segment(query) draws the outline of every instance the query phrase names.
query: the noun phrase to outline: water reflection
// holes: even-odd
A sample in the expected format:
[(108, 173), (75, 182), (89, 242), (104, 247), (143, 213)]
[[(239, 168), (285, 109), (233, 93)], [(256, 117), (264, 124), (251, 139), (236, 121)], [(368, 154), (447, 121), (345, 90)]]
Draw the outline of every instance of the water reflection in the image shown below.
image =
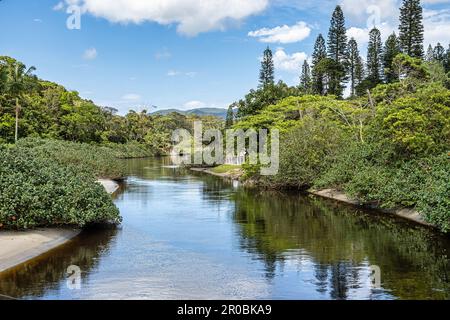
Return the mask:
[[(192, 173), (185, 169), (173, 167), (168, 159), (158, 160), (127, 160), (130, 177), (116, 202), (124, 218), (123, 226), (118, 230), (98, 230), (87, 232), (69, 244), (25, 265), (0, 275), (0, 293), (20, 298), (65, 299), (107, 299), (112, 298), (145, 299), (368, 299), (450, 299), (448, 251), (450, 247), (449, 239), (430, 230), (385, 215), (363, 211), (333, 202), (298, 194), (274, 193), (243, 189), (237, 185), (215, 177)], [(66, 286), (66, 270), (69, 265), (79, 265), (82, 270), (82, 291), (69, 291)], [(381, 268), (381, 288), (374, 287), (371, 282), (372, 264)]]
[[(241, 227), (241, 248), (257, 255), (265, 262), (267, 277), (275, 277), (279, 266), (284, 264), (286, 259), (301, 260), (305, 255), (312, 259), (318, 293), (326, 294), (333, 299), (349, 299), (349, 290), (361, 288), (368, 285), (369, 265), (377, 265), (381, 268), (383, 290), (371, 290), (368, 298), (393, 297), (404, 299), (449, 299), (450, 285), (448, 274), (450, 266), (448, 257), (449, 243), (448, 239), (422, 227), (418, 227), (397, 219), (373, 212), (368, 213), (351, 207), (312, 197), (281, 194), (256, 193), (243, 190), (233, 196), (237, 207), (233, 218)], [(292, 254), (298, 247), (302, 250), (302, 254)]]

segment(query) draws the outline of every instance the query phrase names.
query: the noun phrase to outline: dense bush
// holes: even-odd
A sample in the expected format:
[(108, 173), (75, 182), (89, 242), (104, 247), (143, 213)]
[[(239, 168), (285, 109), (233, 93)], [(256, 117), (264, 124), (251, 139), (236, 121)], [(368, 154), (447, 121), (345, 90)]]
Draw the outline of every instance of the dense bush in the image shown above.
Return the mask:
[(121, 161), (116, 157), (118, 152), (108, 148), (104, 148), (93, 145), (55, 140), (45, 140), (34, 138), (26, 138), (19, 141), (15, 147), (21, 150), (28, 150), (40, 158), (55, 162), (63, 166), (73, 165), (77, 167), (79, 171), (100, 178), (121, 179), (124, 175), (124, 167)]
[[(392, 145), (400, 156), (407, 157), (413, 157), (439, 153), (444, 151), (448, 151), (450, 144), (450, 91), (437, 84), (433, 84), (419, 89), (413, 94), (409, 94), (398, 98), (391, 102), (385, 101), (378, 104), (375, 118), (371, 121), (370, 126), (371, 141)], [(391, 87), (398, 88), (397, 84)]]
[(149, 146), (141, 143), (135, 142), (130, 142), (123, 144), (119, 144), (111, 143), (103, 144), (102, 147), (108, 149), (107, 151), (115, 157), (119, 159), (125, 159), (142, 158), (155, 156), (155, 150)]
[(445, 231), (450, 231), (450, 161), (446, 153), (439, 155), (431, 156), (409, 160), (399, 160), (390, 163), (390, 151), (384, 154), (378, 153), (372, 145), (355, 144), (343, 150), (336, 160), (314, 183), (315, 188), (331, 187), (345, 191), (349, 195), (358, 199), (365, 203), (371, 203), (381, 207), (391, 209), (405, 207), (414, 208), (423, 214), (427, 221), (438, 226)]
[[(50, 158), (54, 155), (45, 155), (44, 143), (35, 149), (22, 146), (9, 148), (0, 147), (0, 228), (15, 229), (23, 229), (48, 226), (71, 226), (82, 227), (89, 224), (110, 222), (118, 224), (121, 220), (118, 209), (114, 205), (111, 198), (100, 184), (96, 183), (95, 177), (75, 164), (63, 164)], [(57, 149), (51, 149), (52, 153)]]
[(280, 142), (281, 147), (280, 154), (280, 163), (279, 174), (262, 179), (261, 183), (265, 184), (269, 183), (274, 187), (276, 186), (298, 188), (308, 188), (333, 161), (342, 146), (348, 138), (346, 133), (335, 124), (310, 119), (303, 122), (301, 126), (286, 134), (282, 138)]

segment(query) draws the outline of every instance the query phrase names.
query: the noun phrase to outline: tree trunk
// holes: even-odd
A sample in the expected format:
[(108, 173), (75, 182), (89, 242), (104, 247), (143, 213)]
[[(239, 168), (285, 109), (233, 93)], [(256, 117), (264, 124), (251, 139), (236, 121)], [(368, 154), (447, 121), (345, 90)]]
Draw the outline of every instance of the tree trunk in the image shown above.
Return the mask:
[(15, 109), (16, 114), (15, 129), (15, 142), (19, 141), (18, 140), (18, 131), (19, 119), (19, 115), (20, 107), (18, 98), (16, 98), (16, 111)]

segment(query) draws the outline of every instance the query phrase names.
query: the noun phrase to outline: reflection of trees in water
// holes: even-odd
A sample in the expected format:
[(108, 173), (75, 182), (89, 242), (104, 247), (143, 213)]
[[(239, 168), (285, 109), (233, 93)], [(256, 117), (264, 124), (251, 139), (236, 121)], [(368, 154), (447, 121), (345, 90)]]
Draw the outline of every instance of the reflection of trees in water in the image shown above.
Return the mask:
[(242, 248), (256, 255), (265, 262), (268, 276), (273, 275), (278, 263), (285, 259), (283, 253), (293, 249), (304, 249), (314, 261), (318, 292), (323, 293), (330, 287), (330, 297), (336, 299), (346, 299), (349, 289), (358, 288), (362, 280), (367, 281), (367, 271), (362, 279), (361, 271), (368, 268), (367, 262), (380, 266), (382, 273), (382, 282), (385, 289), (392, 290), (392, 294), (400, 298), (450, 298), (450, 285), (447, 272), (450, 268), (449, 259), (446, 255), (450, 247), (449, 239), (438, 235), (425, 228), (416, 226), (384, 215), (368, 213), (351, 207), (319, 199), (275, 193), (268, 193), (242, 190), (235, 194), (236, 211), (233, 218), (240, 227)]
[(112, 227), (103, 229), (87, 230), (68, 244), (54, 250), (32, 261), (0, 275), (0, 294), (4, 294), (15, 298), (28, 297), (40, 297), (50, 290), (59, 289), (60, 283), (69, 277), (66, 273), (68, 267), (72, 265), (79, 266), (82, 272), (82, 281), (86, 280), (92, 270), (96, 268), (102, 255), (107, 255), (112, 241), (116, 236), (118, 230)]

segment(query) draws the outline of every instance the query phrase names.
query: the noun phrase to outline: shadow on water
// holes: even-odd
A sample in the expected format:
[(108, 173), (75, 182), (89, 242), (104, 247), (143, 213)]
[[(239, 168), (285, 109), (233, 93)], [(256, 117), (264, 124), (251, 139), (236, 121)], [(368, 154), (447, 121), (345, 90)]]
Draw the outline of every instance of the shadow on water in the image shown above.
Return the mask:
[[(127, 160), (130, 178), (116, 201), (124, 217), (123, 229), (87, 230), (68, 244), (32, 261), (0, 275), (0, 294), (27, 299), (72, 297), (65, 287), (67, 266), (76, 265), (82, 269), (82, 280), (95, 296), (101, 291), (105, 298), (111, 293), (116, 297), (160, 297), (177, 299), (191, 297), (302, 299), (450, 299), (449, 259), (450, 239), (430, 229), (393, 217), (306, 195), (248, 190), (216, 177), (192, 173), (187, 170), (173, 167), (167, 159), (153, 160)], [(371, 266), (379, 266), (381, 273), (381, 287), (374, 287), (371, 282)], [(105, 273), (119, 284), (104, 283)], [(114, 268), (101, 263), (111, 257)], [(77, 298), (90, 298), (80, 293)]]

